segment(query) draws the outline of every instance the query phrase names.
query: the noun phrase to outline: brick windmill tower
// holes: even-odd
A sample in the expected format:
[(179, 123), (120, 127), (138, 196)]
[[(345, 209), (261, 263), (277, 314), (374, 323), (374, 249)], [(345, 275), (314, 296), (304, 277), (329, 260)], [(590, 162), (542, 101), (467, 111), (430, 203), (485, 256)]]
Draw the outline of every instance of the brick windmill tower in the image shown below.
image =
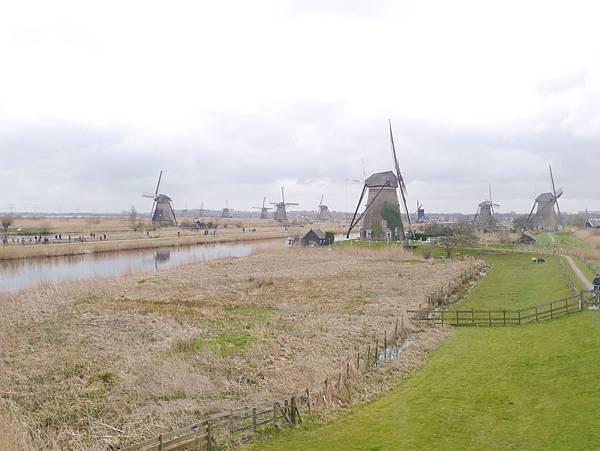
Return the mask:
[[(389, 240), (394, 238), (399, 241), (406, 239), (398, 195), (399, 188), (411, 232), (412, 226), (406, 200), (406, 187), (400, 171), (390, 120), (389, 128), (393, 160), (396, 172), (390, 171), (381, 172), (373, 174), (365, 180), (362, 192), (347, 234), (348, 239), (352, 229), (362, 221), (360, 232), (361, 239), (376, 240)], [(365, 210), (361, 215), (357, 215), (366, 193), (367, 201)], [(389, 220), (393, 220), (393, 225)]]
[(282, 202), (272, 202), (271, 204), (275, 206), (275, 211), (273, 215), (273, 219), (280, 222), (287, 222), (288, 218), (287, 216), (287, 212), (286, 208), (289, 206), (296, 206), (300, 204), (287, 202), (285, 200), (284, 189), (282, 185), (281, 189), (282, 197)]
[(536, 229), (546, 231), (558, 231), (560, 226), (564, 231), (564, 226), (558, 200), (563, 194), (563, 188), (556, 189), (551, 166), (550, 167), (550, 173), (552, 192), (541, 193), (535, 200), (534, 204), (528, 218), (527, 222), (526, 229)]
[(177, 225), (177, 222), (174, 210), (172, 204), (172, 200), (169, 196), (159, 193), (160, 185), (163, 171), (161, 169), (154, 194), (146, 193), (142, 194), (142, 197), (153, 199), (153, 205), (150, 214), (153, 224), (159, 226), (168, 226)]
[(332, 219), (332, 215), (330, 211), (329, 210), (327, 205), (323, 204), (323, 199), (324, 195), (322, 193), (320, 202), (318, 206), (319, 210), (317, 214), (317, 218), (316, 219), (321, 221), (330, 220)]

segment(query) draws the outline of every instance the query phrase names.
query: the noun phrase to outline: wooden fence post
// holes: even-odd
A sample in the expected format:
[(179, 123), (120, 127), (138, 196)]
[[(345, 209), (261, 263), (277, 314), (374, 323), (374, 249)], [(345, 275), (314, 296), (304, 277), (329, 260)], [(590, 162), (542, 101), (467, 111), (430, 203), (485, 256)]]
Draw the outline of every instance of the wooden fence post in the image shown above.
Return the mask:
[(256, 408), (255, 406), (252, 410), (252, 411), (253, 429), (255, 433), (257, 429), (257, 413)]
[(210, 417), (207, 421), (207, 447), (208, 451), (212, 451), (212, 443), (211, 424)]
[(159, 436), (159, 451), (163, 451), (163, 436), (161, 433)]
[(536, 322), (538, 322), (538, 308), (536, 305), (535, 310), (535, 314)]
[(307, 406), (308, 414), (311, 415), (311, 402), (310, 391), (308, 387), (306, 388), (307, 402)]
[(488, 311), (488, 315), (489, 325), (490, 326), (492, 325), (491, 316), (491, 311)]
[(292, 425), (295, 425), (296, 423), (296, 399), (293, 395), (293, 397), (291, 397), (290, 406), (290, 420)]
[(518, 310), (518, 323), (520, 326), (521, 322), (521, 310)]
[(506, 310), (504, 310), (503, 313), (503, 318), (504, 326), (506, 326)]
[(387, 361), (387, 331), (384, 331), (384, 344), (383, 349), (384, 355), (383, 360), (384, 362)]
[(459, 313), (457, 309), (456, 314), (456, 326), (460, 325), (459, 324)]

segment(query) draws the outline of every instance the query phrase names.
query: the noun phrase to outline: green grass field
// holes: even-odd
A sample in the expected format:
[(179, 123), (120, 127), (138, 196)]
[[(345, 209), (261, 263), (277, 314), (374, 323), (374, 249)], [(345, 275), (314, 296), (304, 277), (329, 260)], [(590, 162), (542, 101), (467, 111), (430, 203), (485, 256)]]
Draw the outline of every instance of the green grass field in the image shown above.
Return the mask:
[[(333, 422), (308, 421), (302, 428), (285, 431), (268, 440), (251, 444), (248, 449), (281, 450), (376, 450), (423, 449), (449, 450), (462, 449), (595, 449), (600, 442), (600, 427), (597, 420), (600, 416), (600, 311), (587, 311), (538, 324), (491, 328), (460, 328), (430, 355), (426, 364), (406, 379), (399, 382), (396, 388), (372, 403), (354, 408)], [(570, 290), (555, 258), (542, 265), (532, 265), (527, 255), (486, 256), (492, 267), (488, 274), (466, 297), (459, 306), (478, 308), (526, 306), (571, 294)]]
[[(551, 233), (547, 232), (537, 234), (536, 237), (537, 242), (535, 243), (539, 246), (556, 246), (567, 248), (583, 248), (589, 246), (586, 242), (574, 236), (568, 232), (555, 232)], [(551, 239), (554, 238), (554, 241)]]

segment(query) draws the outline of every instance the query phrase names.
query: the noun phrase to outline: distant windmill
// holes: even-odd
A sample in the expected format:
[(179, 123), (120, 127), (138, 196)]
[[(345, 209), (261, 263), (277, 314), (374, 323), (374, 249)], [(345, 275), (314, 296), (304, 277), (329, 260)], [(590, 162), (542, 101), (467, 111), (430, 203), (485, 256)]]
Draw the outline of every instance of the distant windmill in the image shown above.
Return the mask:
[(560, 226), (564, 231), (564, 226), (558, 200), (563, 194), (562, 188), (556, 189), (551, 166), (550, 167), (550, 175), (552, 188), (552, 192), (542, 193), (536, 198), (526, 224), (526, 229), (537, 229), (549, 231), (558, 231)]
[(273, 215), (274, 219), (280, 222), (285, 222), (288, 220), (286, 206), (293, 206), (300, 205), (297, 203), (286, 203), (285, 198), (283, 185), (281, 188), (282, 198), (282, 202), (272, 202), (271, 204), (275, 206), (275, 211)]
[(318, 206), (319, 210), (317, 216), (317, 220), (330, 220), (332, 219), (332, 215), (330, 211), (329, 210), (327, 205), (323, 204), (323, 199), (324, 195), (322, 193), (320, 202)]
[[(392, 151), (393, 161), (396, 172), (388, 171), (373, 174), (365, 180), (363, 189), (346, 236), (349, 238), (351, 231), (363, 220), (360, 232), (361, 239), (369, 239), (380, 240), (391, 239), (394, 234), (397, 240), (404, 240), (406, 237), (402, 220), (397, 190), (399, 188), (412, 233), (412, 226), (406, 200), (406, 189), (397, 158), (391, 125), (389, 120), (389, 128)], [(395, 215), (399, 220), (395, 230), (391, 230), (391, 226), (385, 218), (386, 212)], [(368, 191), (366, 209), (362, 214), (357, 215), (364, 197)]]
[(153, 224), (161, 226), (177, 225), (175, 214), (172, 204), (172, 199), (168, 196), (164, 194), (159, 194), (159, 190), (163, 172), (161, 169), (154, 194), (144, 193), (142, 197), (153, 199), (153, 204), (150, 215), (152, 219)]
[(491, 186), (490, 184), (489, 191), (489, 199), (482, 202), (478, 205), (478, 209), (473, 222), (477, 225), (483, 227), (494, 227), (496, 224), (494, 207), (499, 207), (500, 205), (493, 203), (492, 197)]
[(235, 210), (229, 208), (228, 201), (226, 201), (226, 206), (222, 211), (221, 218), (232, 218), (232, 216), (231, 212)]
[(201, 205), (199, 211), (199, 212), (198, 216), (201, 217), (205, 216), (204, 215), (203, 202), (202, 200)]
[(423, 205), (417, 201), (417, 211), (416, 209), (417, 217), (417, 223), (424, 223), (426, 222), (425, 211), (423, 208)]
[(261, 210), (260, 211), (260, 219), (269, 219), (269, 208), (265, 206), (266, 202), (266, 198), (263, 198), (262, 207), (253, 207), (253, 209)]

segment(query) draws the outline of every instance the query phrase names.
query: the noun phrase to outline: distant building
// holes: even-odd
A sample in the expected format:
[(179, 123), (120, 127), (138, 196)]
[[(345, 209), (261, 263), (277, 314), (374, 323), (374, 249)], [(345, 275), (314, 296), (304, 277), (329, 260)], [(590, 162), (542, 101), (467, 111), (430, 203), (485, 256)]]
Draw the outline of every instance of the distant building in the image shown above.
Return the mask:
[(526, 231), (525, 231), (520, 238), (513, 243), (518, 244), (533, 244), (536, 242), (536, 238), (530, 233)]
[(327, 244), (327, 238), (325, 234), (319, 229), (311, 229), (301, 240), (302, 246), (321, 246)]

